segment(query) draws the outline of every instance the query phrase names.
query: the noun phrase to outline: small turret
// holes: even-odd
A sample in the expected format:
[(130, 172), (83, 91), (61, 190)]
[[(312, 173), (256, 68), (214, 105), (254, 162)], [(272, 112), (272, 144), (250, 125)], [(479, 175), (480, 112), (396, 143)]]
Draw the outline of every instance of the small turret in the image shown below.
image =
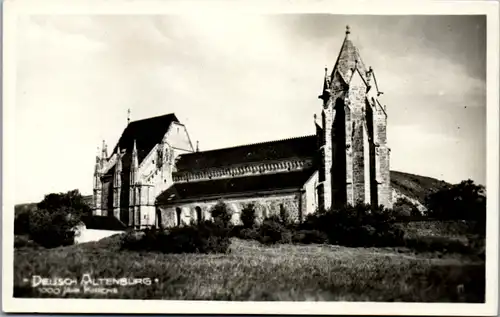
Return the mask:
[(117, 158), (115, 168), (115, 178), (114, 176), (115, 183), (115, 187), (117, 187), (121, 186), (121, 181), (120, 181), (122, 169), (122, 157), (121, 152), (119, 147), (118, 145), (117, 152)]
[(330, 79), (328, 75), (328, 69), (326, 66), (325, 69), (324, 80), (322, 94), (317, 97), (322, 100), (325, 101), (329, 99), (331, 94), (330, 83)]
[(115, 168), (113, 180), (114, 189), (113, 192), (113, 215), (118, 219), (120, 219), (120, 213), (121, 193), (122, 161), (122, 155), (119, 147), (118, 145), (116, 154), (117, 156)]
[(131, 162), (130, 171), (129, 204), (129, 225), (140, 226), (141, 222), (140, 217), (140, 186), (138, 183), (138, 153), (137, 149), (136, 140), (134, 139)]
[(101, 159), (102, 161), (106, 161), (108, 157), (107, 148), (107, 146), (104, 139), (102, 142), (102, 148)]
[(92, 214), (95, 215), (101, 215), (102, 211), (102, 200), (101, 202), (102, 196), (101, 194), (102, 190), (101, 174), (102, 168), (102, 161), (99, 157), (99, 149), (98, 147), (97, 152), (95, 159), (94, 181), (93, 184), (93, 201)]
[(138, 169), (138, 154), (137, 150), (136, 141), (134, 140), (132, 155), (132, 168)]
[[(95, 163), (94, 176), (96, 176), (100, 175), (101, 167), (101, 161), (99, 157), (99, 155), (100, 154), (97, 154), (95, 158)], [(98, 147), (98, 152), (99, 153), (99, 149)]]
[(136, 141), (134, 140), (132, 155), (131, 161), (132, 159), (130, 170), (130, 185), (134, 185), (136, 183), (137, 179), (136, 179), (138, 167), (138, 154), (137, 150)]

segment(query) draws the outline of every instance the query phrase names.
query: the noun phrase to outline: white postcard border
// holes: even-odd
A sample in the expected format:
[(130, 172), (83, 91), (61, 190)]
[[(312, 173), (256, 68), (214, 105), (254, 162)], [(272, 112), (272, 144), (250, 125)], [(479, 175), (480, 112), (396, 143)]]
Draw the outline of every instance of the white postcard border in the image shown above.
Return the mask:
[[(265, 1), (225, 1), (221, 0), (177, 1), (88, 1), (46, 0), (42, 1), (20, 0), (6, 0), (4, 4), (3, 28), (4, 32), (3, 79), (3, 206), (3, 280), (2, 291), (4, 312), (71, 313), (207, 313), (230, 314), (384, 314), (436, 315), (496, 315), (498, 302), (498, 254), (499, 132), (499, 31), (498, 2), (494, 1), (296, 1), (287, 0)], [(487, 204), (486, 303), (482, 304), (336, 302), (257, 302), (134, 300), (88, 299), (13, 299), (13, 232), (15, 196), (14, 187), (8, 185), (15, 182), (15, 131), (16, 35), (16, 21), (18, 16), (29, 14), (213, 14), (229, 11), (233, 13), (317, 13), (379, 15), (461, 15), (476, 14), (487, 15), (487, 186), (488, 195)], [(197, 9), (194, 13), (193, 6)]]

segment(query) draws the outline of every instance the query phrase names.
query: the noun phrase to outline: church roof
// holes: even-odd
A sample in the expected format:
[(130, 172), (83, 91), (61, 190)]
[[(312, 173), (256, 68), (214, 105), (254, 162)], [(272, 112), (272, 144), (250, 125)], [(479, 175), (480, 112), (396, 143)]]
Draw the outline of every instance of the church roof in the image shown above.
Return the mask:
[[(139, 165), (145, 157), (149, 154), (156, 144), (160, 143), (163, 137), (168, 130), (172, 122), (179, 122), (174, 113), (164, 115), (145, 119), (136, 121), (130, 122), (123, 132), (112, 153), (116, 153), (118, 145), (122, 151), (125, 149), (126, 153), (122, 161), (123, 169), (128, 169), (131, 162), (131, 156), (134, 140), (136, 141)], [(107, 173), (110, 174), (111, 171)]]
[(180, 155), (176, 165), (178, 172), (190, 171), (229, 166), (234, 165), (267, 161), (278, 161), (283, 159), (298, 158), (305, 158), (314, 157), (318, 148), (316, 135), (306, 136), (274, 141), (253, 144), (200, 152), (196, 152), (187, 154)]
[(300, 190), (304, 185), (307, 180), (311, 177), (315, 170), (311, 168), (306, 170), (290, 172), (238, 177), (194, 182), (176, 183), (157, 197), (157, 204), (166, 204), (178, 200), (204, 198), (215, 198), (233, 194), (244, 194), (259, 193), (281, 190), (293, 189)]
[(127, 226), (122, 222), (115, 217), (103, 216), (97, 216), (94, 215), (90, 216), (82, 216), (82, 221), (85, 225), (87, 229), (106, 230), (126, 230)]

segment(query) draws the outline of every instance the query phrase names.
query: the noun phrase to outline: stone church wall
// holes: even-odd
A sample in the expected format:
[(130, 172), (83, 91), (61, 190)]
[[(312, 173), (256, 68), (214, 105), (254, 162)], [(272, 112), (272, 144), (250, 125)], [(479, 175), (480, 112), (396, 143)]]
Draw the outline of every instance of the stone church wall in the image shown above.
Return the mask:
[(316, 171), (306, 183), (304, 187), (305, 189), (304, 197), (302, 201), (303, 209), (303, 218), (309, 214), (316, 212), (319, 207), (319, 203), (317, 195), (317, 187), (319, 183), (319, 173)]
[[(294, 193), (264, 195), (256, 197), (223, 198), (223, 200), (233, 212), (232, 224), (240, 224), (240, 215), (243, 208), (249, 204), (254, 204), (257, 216), (259, 221), (266, 217), (273, 215), (279, 215), (281, 208), (284, 207), (294, 221), (298, 221), (303, 215), (305, 208), (302, 208), (305, 194), (300, 192)], [(177, 211), (178, 207), (181, 211), (180, 219), (181, 225), (188, 224), (193, 220), (196, 221), (198, 217), (198, 210), (202, 212), (202, 217), (207, 220), (211, 218), (210, 211), (213, 206), (220, 200), (214, 199), (210, 200), (202, 200), (195, 202), (184, 203), (171, 206), (160, 206), (159, 209), (158, 221), (165, 227), (178, 226)]]

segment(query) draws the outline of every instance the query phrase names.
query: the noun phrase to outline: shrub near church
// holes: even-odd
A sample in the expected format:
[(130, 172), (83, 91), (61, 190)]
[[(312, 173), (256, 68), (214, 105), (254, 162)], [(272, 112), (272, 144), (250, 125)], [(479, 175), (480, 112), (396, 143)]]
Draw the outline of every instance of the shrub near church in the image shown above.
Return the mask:
[(230, 222), (232, 215), (225, 203), (219, 202), (211, 211), (212, 219), (198, 222), (193, 222), (189, 225), (176, 227), (165, 230), (151, 229), (147, 229), (140, 233), (133, 231), (128, 232), (122, 239), (122, 248), (130, 250), (140, 250), (159, 251), (165, 253), (228, 253), (231, 242), (229, 238), (230, 228)]

